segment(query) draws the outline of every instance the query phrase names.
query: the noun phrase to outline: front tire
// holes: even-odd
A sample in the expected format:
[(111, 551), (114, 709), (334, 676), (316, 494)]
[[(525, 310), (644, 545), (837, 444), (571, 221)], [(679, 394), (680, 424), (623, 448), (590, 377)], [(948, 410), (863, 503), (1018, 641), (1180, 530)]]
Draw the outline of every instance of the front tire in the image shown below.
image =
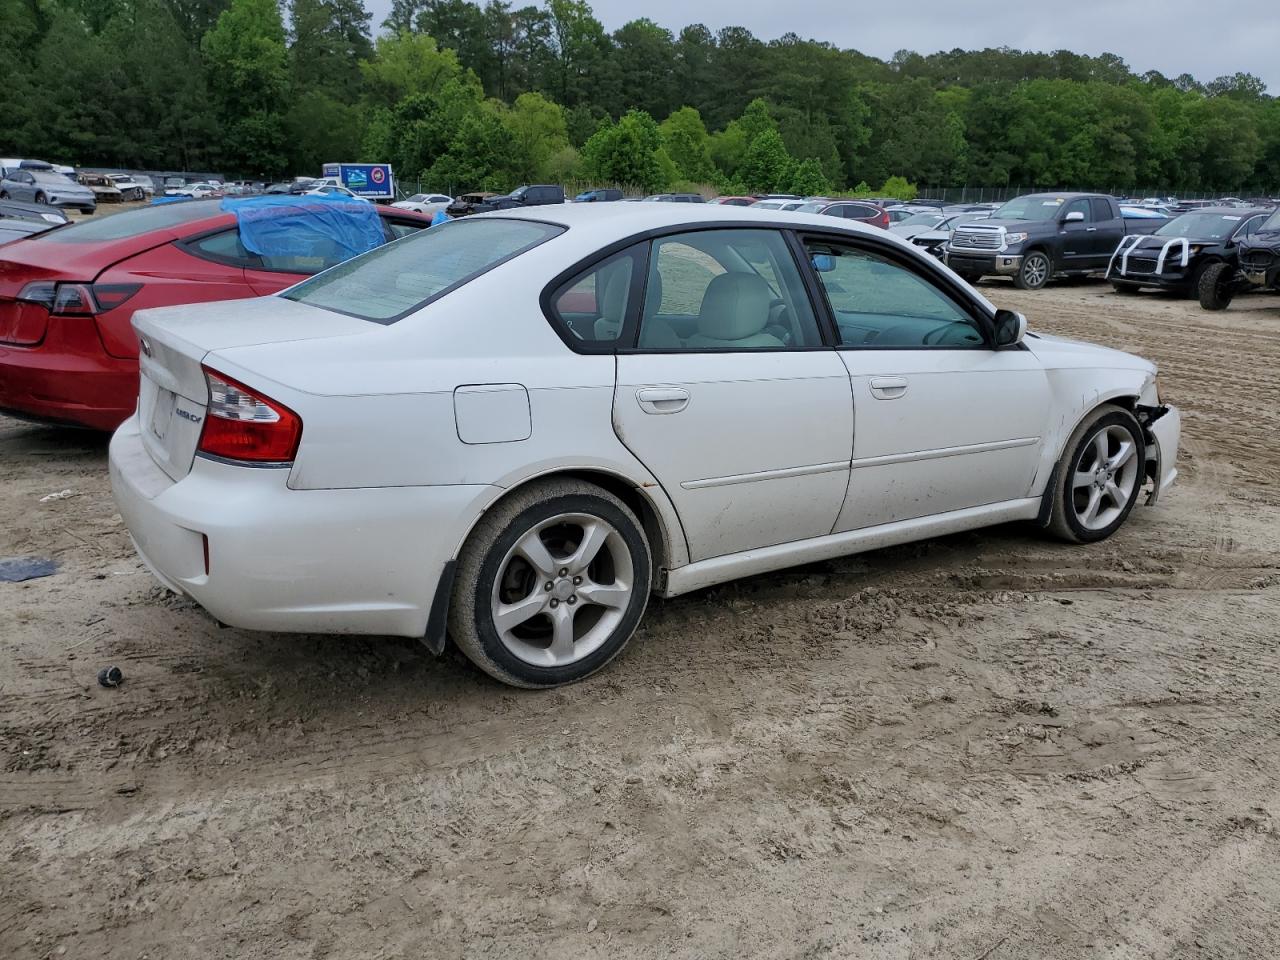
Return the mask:
[(558, 479), (533, 484), (504, 499), (480, 520), (460, 556), (450, 612), (450, 631), (459, 649), (483, 671), (509, 685), (527, 688), (547, 688), (578, 681), (601, 669), (622, 651), (634, 633), (647, 605), (651, 579), (651, 552), (640, 521), (624, 502), (601, 488), (578, 480)]
[(1052, 264), (1047, 254), (1041, 251), (1035, 250), (1025, 255), (1021, 266), (1018, 272), (1014, 277), (1015, 286), (1019, 289), (1028, 290), (1038, 290), (1044, 287), (1052, 275)]
[(41, 192), (37, 192), (34, 197), (34, 203), (42, 205), (48, 204), (45, 195)]
[(1117, 294), (1126, 295), (1137, 295), (1140, 291), (1140, 287), (1123, 282), (1113, 281), (1112, 284), (1113, 289)]
[(1058, 538), (1075, 543), (1093, 543), (1109, 538), (1125, 522), (1137, 501), (1144, 481), (1146, 453), (1142, 428), (1131, 412), (1108, 403), (1094, 411), (1074, 432), (1058, 465), (1049, 529)]
[(1204, 310), (1217, 311), (1227, 309), (1235, 294), (1231, 283), (1235, 270), (1230, 264), (1220, 262), (1212, 264), (1204, 270), (1197, 286), (1197, 293), (1200, 304)]

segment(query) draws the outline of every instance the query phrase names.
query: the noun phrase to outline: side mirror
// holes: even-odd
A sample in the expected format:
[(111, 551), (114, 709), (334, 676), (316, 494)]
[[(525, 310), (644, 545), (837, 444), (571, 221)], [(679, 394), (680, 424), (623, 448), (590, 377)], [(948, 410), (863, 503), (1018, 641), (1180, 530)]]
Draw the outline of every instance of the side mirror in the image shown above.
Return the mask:
[(994, 341), (996, 349), (1012, 346), (1022, 342), (1027, 330), (1027, 321), (1024, 315), (1016, 312), (1004, 309), (998, 309), (994, 318)]
[(1085, 218), (1083, 212), (1079, 211), (1073, 211), (1068, 213), (1067, 213), (1064, 219), (1064, 223), (1070, 223), (1083, 222)]

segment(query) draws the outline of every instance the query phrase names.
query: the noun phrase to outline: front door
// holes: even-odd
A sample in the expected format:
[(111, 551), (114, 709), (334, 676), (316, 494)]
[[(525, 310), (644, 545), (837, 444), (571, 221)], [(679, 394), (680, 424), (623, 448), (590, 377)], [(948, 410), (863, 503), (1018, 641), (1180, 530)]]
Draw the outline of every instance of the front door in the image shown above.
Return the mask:
[(991, 350), (972, 307), (906, 258), (862, 246), (812, 239), (806, 242), (834, 319), (840, 343), (839, 352), (851, 375), (855, 414), (855, 436), (849, 490), (835, 530), (844, 531), (1028, 497), (1033, 486), (1047, 424), (1050, 398), (1046, 374), (1032, 352), (1020, 349)]
[(844, 500), (853, 435), (853, 413), (848, 372), (836, 353), (824, 344), (798, 268), (781, 231), (764, 229), (702, 230), (652, 241), (637, 332), (618, 353), (613, 423), (620, 439), (658, 479), (679, 512), (693, 561), (830, 534)]

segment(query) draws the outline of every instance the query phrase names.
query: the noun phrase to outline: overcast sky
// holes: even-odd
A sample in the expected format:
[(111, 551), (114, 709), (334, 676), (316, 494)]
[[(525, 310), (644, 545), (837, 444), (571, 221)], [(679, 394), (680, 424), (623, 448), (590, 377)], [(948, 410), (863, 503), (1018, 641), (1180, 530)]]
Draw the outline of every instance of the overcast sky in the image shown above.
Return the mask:
[[(1123, 57), (1138, 74), (1153, 68), (1172, 78), (1187, 71), (1203, 82), (1243, 70), (1266, 80), (1271, 94), (1280, 94), (1280, 0), (1076, 0), (1061, 4), (917, 0), (912, 4), (894, 0), (801, 0), (744, 2), (740, 0), (594, 0), (591, 7), (609, 32), (642, 15), (675, 32), (689, 23), (702, 22), (714, 31), (725, 25), (743, 25), (764, 41), (791, 32), (884, 59), (903, 48), (925, 53), (956, 48), (970, 49), (999, 46), (1048, 51), (1064, 49), (1093, 56), (1108, 51)], [(390, 10), (390, 0), (365, 0), (377, 29)], [(535, 0), (516, 0), (515, 7)]]

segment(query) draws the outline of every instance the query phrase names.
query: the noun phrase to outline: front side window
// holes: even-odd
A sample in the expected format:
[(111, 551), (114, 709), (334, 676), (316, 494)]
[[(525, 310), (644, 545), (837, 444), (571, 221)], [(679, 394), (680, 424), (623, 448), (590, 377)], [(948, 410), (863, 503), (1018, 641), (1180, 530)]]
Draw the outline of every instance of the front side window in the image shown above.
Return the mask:
[(1064, 222), (1072, 213), (1080, 213), (1083, 217), (1083, 222), (1092, 222), (1092, 215), (1089, 200), (1083, 198), (1075, 200), (1068, 204), (1063, 209), (1063, 218)]
[(704, 350), (753, 351), (820, 347), (821, 337), (803, 282), (783, 235), (775, 230), (705, 230), (652, 241), (637, 345), (640, 349), (661, 351)]
[(374, 322), (390, 324), (477, 277), (563, 232), (564, 228), (536, 221), (497, 219), (457, 219), (396, 243), (382, 246), (297, 285), (280, 295), (286, 298)]
[(836, 322), (840, 343), (845, 346), (879, 349), (962, 348), (983, 347), (985, 342), (971, 315), (944, 291), (913, 271), (869, 251), (822, 241), (810, 241), (806, 244)]

